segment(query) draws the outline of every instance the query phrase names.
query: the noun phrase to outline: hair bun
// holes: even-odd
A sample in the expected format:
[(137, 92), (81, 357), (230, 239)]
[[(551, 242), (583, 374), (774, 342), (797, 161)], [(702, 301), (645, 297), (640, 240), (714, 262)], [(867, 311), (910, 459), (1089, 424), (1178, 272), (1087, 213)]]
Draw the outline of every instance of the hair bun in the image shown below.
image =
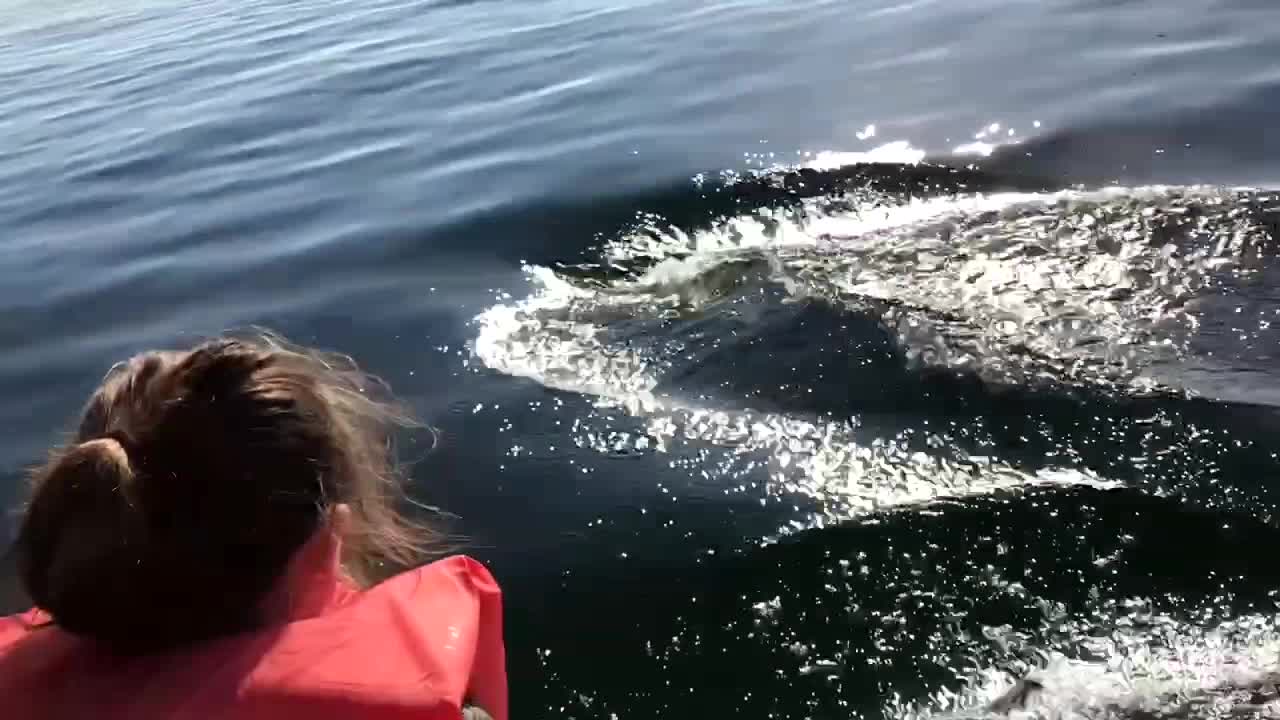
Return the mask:
[(57, 624), (70, 631), (90, 637), (100, 636), (119, 626), (121, 605), (128, 606), (129, 576), (136, 563), (130, 556), (131, 540), (136, 536), (139, 516), (135, 493), (135, 473), (124, 445), (113, 437), (91, 440), (69, 448), (38, 472), (33, 479), (33, 492), (15, 543), (19, 574), (35, 605), (49, 613)]
[(101, 502), (109, 498), (131, 495), (134, 474), (129, 452), (118, 433), (112, 433), (111, 436), (87, 441), (67, 449), (36, 478), (32, 504), (39, 502), (39, 496), (45, 493), (60, 498), (63, 503)]

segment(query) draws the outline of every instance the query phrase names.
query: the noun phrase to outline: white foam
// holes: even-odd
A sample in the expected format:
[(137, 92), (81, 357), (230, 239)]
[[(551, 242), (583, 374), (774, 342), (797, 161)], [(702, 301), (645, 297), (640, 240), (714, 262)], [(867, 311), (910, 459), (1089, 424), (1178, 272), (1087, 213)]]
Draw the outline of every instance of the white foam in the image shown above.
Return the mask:
[[(912, 452), (902, 439), (873, 438), (853, 425), (749, 409), (715, 410), (655, 392), (665, 374), (683, 358), (663, 350), (662, 319), (701, 312), (705, 300), (717, 297), (719, 277), (751, 266), (789, 293), (859, 310), (869, 302), (890, 303), (876, 310), (913, 362), (967, 369), (993, 380), (1018, 383), (1046, 377), (1059, 381), (1103, 383), (1140, 390), (1149, 385), (1144, 369), (1178, 356), (1194, 324), (1183, 305), (1250, 229), (1228, 214), (1230, 198), (1212, 189), (1154, 187), (1040, 194), (1010, 193), (864, 203), (852, 210), (827, 211), (820, 200), (811, 201), (804, 216), (747, 213), (694, 233), (666, 230), (654, 222), (607, 244), (602, 253), (607, 264), (634, 268), (631, 277), (598, 287), (573, 282), (544, 267), (526, 267), (533, 291), (524, 301), (499, 303), (477, 317), (476, 355), (488, 368), (619, 406), (639, 417), (665, 450), (679, 443), (722, 448), (729, 456), (766, 455), (771, 495), (796, 493), (820, 500), (826, 510), (820, 521), (951, 497), (1006, 491), (1038, 485), (1112, 485), (1108, 480), (1066, 468), (1027, 472), (997, 460), (971, 457), (939, 438), (928, 453)], [(1218, 247), (1174, 252), (1151, 240), (1151, 223), (1165, 212), (1176, 218), (1188, 204), (1200, 207), (1200, 230), (1224, 223)], [(610, 339), (624, 325), (639, 343)]]
[(958, 155), (972, 155), (982, 157), (989, 157), (999, 145), (982, 141), (975, 141), (956, 146), (952, 151)]
[[(913, 146), (907, 141), (893, 141), (876, 147), (867, 151), (824, 151), (817, 153), (805, 167), (817, 170), (832, 170), (853, 165), (882, 163), (889, 164), (914, 165), (924, 161), (927, 152)], [(875, 126), (867, 126), (870, 133), (866, 138), (873, 137), (875, 130)]]
[[(1275, 615), (1247, 615), (1208, 626), (1191, 625), (1161, 614), (1145, 616), (1114, 611), (1113, 615), (1096, 614), (1086, 620), (1066, 623), (1070, 637), (1040, 651), (1039, 667), (1025, 676), (1041, 687), (1027, 695), (1025, 706), (1014, 705), (1006, 714), (1017, 720), (1046, 720), (1139, 717), (1226, 717), (1247, 714), (1280, 717), (1280, 704), (1273, 688), (1261, 697), (1255, 693), (1280, 679), (1280, 628)], [(1006, 695), (1020, 678), (992, 666), (970, 674), (960, 692), (940, 688), (922, 703), (891, 702), (884, 713), (889, 720), (922, 720), (984, 716), (993, 703)], [(1146, 601), (1132, 600), (1127, 605), (1142, 605)]]

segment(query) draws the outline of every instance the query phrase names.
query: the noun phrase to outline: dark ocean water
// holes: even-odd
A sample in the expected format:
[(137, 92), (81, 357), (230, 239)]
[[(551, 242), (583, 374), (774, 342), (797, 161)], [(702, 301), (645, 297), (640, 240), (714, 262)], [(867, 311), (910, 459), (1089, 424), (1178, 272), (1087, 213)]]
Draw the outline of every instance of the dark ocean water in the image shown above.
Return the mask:
[(134, 352), (256, 323), (353, 356), (388, 379), (441, 432), (441, 444), (415, 466), (416, 493), (447, 510), (506, 587), (511, 680), (518, 717), (917, 718), (972, 715), (1028, 673), (1045, 686), (1028, 711), (1046, 717), (1275, 715), (1278, 703), (1259, 678), (1280, 667), (1279, 495), (1280, 196), (1280, 7), (1271, 0), (658, 1), (284, 2), (13, 0), (0, 9), (0, 421), (0, 502), (20, 499), (20, 469), (37, 460), (108, 367)]

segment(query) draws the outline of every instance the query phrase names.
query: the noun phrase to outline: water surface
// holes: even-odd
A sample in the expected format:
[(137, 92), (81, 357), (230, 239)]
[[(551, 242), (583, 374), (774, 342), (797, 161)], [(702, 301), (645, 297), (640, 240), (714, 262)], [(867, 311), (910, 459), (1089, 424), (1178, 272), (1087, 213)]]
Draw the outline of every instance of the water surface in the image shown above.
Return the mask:
[(1277, 413), (1276, 125), (1280, 118), (1277, 9), (1264, 0), (865, 2), (279, 2), (13, 0), (0, 14), (0, 263), (1, 500), (18, 501), (21, 469), (40, 458), (108, 367), (131, 352), (257, 323), (355, 356), (391, 381), (441, 433), (442, 443), (415, 467), (415, 493), (450, 510), (506, 586), (514, 708), (520, 716), (648, 718), (702, 713), (757, 718), (913, 717), (973, 713), (1029, 672), (1045, 686), (1030, 708), (1039, 714), (1272, 712), (1272, 696), (1254, 686), (1275, 664)]

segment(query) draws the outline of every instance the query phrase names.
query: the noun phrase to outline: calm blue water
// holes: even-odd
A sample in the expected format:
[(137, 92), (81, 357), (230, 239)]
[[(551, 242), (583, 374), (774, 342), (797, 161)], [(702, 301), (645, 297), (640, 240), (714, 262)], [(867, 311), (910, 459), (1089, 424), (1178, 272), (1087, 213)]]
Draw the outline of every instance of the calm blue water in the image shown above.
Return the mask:
[(0, 8), (0, 221), (0, 501), (18, 501), (21, 469), (38, 459), (108, 367), (133, 352), (256, 323), (354, 356), (392, 382), (442, 434), (442, 444), (416, 467), (419, 494), (449, 510), (508, 587), (512, 684), (519, 717), (915, 718), (980, 707), (1030, 671), (1051, 691), (1043, 712), (1134, 710), (1248, 684), (1235, 674), (1265, 672), (1280, 646), (1274, 621), (1278, 418), (1276, 200), (1266, 191), (1280, 176), (1280, 11), (1271, 0), (657, 1), (251, 2), (12, 0)]

